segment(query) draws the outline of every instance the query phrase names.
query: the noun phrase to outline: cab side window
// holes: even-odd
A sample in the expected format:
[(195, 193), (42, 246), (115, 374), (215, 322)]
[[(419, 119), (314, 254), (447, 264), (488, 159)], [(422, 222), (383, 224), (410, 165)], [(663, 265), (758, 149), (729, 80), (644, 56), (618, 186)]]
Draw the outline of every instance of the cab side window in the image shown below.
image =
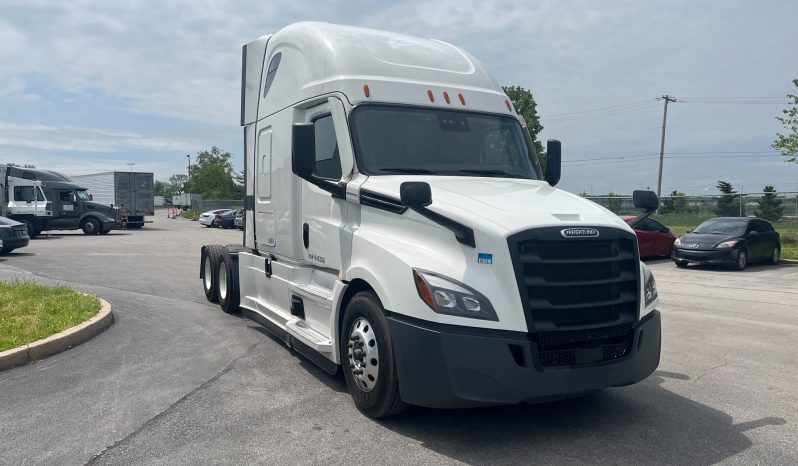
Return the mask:
[(342, 175), (340, 157), (338, 149), (333, 120), (331, 115), (326, 115), (313, 121), (315, 133), (315, 153), (316, 167), (313, 174), (319, 177), (332, 180), (340, 180)]
[(72, 202), (70, 195), (72, 193), (69, 191), (59, 191), (59, 195), (60, 201), (65, 203)]

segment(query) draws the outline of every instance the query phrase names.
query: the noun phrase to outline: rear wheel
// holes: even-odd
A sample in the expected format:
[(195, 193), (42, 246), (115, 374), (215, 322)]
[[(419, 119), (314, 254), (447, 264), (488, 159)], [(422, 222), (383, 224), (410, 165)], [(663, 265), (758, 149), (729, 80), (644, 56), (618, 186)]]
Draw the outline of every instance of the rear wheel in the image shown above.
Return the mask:
[(674, 261), (676, 266), (680, 268), (684, 268), (688, 266), (688, 261), (682, 260), (678, 260)]
[(776, 244), (770, 258), (770, 262), (773, 266), (774, 265), (778, 264), (780, 259), (780, 246)]
[(743, 249), (739, 251), (737, 261), (735, 267), (738, 270), (744, 270), (747, 264), (747, 253), (745, 249)]
[(88, 218), (82, 223), (81, 227), (85, 235), (94, 235), (99, 234), (100, 230), (100, 226), (99, 221), (93, 218)]
[(229, 313), (236, 313), (240, 312), (239, 303), (240, 302), (237, 272), (233, 261), (229, 252), (226, 248), (221, 251), (219, 257), (217, 270), (218, 296), (219, 304), (224, 312)]
[(28, 220), (23, 219), (19, 221), (26, 225), (28, 236), (32, 239), (38, 236), (40, 232), (41, 231), (37, 230), (32, 222)]
[(201, 256), (201, 262), (203, 283), (203, 287), (207, 300), (214, 303), (218, 301), (217, 270), (218, 259), (221, 248), (219, 245), (206, 245)]
[(353, 297), (347, 306), (343, 320), (340, 345), (343, 369), (348, 390), (358, 410), (369, 417), (378, 418), (396, 415), (408, 407), (401, 399), (393, 349), (384, 310), (377, 297), (373, 292), (360, 292)]

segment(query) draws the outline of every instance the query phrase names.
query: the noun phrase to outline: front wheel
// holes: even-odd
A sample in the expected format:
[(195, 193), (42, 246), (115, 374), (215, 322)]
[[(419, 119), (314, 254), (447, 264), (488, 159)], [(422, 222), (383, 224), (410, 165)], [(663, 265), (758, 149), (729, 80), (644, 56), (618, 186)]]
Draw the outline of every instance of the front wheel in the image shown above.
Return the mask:
[(734, 267), (738, 270), (744, 270), (747, 264), (747, 253), (745, 249), (743, 249), (739, 251), (737, 261)]
[(372, 292), (361, 292), (356, 294), (348, 304), (344, 315), (340, 342), (343, 370), (348, 390), (357, 408), (364, 414), (373, 418), (380, 418), (395, 415), (406, 409), (407, 405), (401, 400), (391, 338), (389, 332), (384, 310), (377, 296)]
[(84, 234), (89, 235), (97, 235), (100, 231), (100, 226), (97, 220), (93, 218), (89, 218), (83, 222), (82, 227)]
[(31, 221), (24, 219), (20, 220), (20, 222), (26, 225), (28, 235), (30, 239), (32, 239), (36, 237), (40, 234), (40, 231), (36, 229), (34, 225)]
[(770, 258), (770, 262), (772, 265), (776, 265), (779, 263), (780, 257), (780, 246), (776, 244)]
[(682, 260), (678, 260), (674, 261), (676, 266), (680, 268), (686, 268), (688, 264), (688, 261)]

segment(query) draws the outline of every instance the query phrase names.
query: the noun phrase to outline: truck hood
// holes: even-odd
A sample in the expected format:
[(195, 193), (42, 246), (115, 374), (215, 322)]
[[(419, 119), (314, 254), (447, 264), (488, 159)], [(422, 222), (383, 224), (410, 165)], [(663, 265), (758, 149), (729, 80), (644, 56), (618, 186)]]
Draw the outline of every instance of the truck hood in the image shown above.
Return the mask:
[(576, 195), (551, 187), (546, 181), (505, 178), (389, 175), (391, 176), (370, 176), (361, 188), (399, 200), (399, 186), (406, 181), (422, 181), (430, 184), (433, 203), (428, 207), (432, 210), (476, 229), (493, 228), (509, 234), (535, 227), (575, 225), (616, 227), (631, 232), (631, 228), (615, 214), (595, 203)]

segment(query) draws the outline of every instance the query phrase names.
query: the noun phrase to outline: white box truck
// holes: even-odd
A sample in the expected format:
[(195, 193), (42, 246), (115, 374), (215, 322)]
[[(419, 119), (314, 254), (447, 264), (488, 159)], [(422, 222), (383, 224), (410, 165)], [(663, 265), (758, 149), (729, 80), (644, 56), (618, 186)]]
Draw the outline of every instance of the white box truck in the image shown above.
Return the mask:
[(141, 229), (145, 223), (152, 223), (152, 221), (146, 221), (145, 216), (154, 216), (154, 174), (149, 172), (113, 171), (100, 173), (72, 176), (73, 181), (81, 184), (87, 188), (94, 201), (103, 204), (112, 205), (119, 210), (119, 219), (123, 228), (134, 229)]
[[(467, 51), (443, 42), (366, 29), (308, 22), (295, 24), (243, 46), (241, 125), (244, 129), (246, 184), (245, 229), (242, 245), (207, 245), (201, 248), (200, 275), (206, 296), (228, 312), (241, 311), (331, 374), (341, 368), (357, 409), (371, 417), (398, 414), (407, 404), (448, 408), (510, 404), (577, 396), (641, 381), (656, 369), (660, 356), (660, 318), (655, 280), (639, 256), (635, 232), (615, 214), (587, 200), (555, 188), (560, 176), (560, 143), (548, 141), (548, 170), (543, 174), (524, 123), (495, 79)], [(634, 198), (643, 218), (657, 208), (657, 196), (649, 191), (637, 191)]]

